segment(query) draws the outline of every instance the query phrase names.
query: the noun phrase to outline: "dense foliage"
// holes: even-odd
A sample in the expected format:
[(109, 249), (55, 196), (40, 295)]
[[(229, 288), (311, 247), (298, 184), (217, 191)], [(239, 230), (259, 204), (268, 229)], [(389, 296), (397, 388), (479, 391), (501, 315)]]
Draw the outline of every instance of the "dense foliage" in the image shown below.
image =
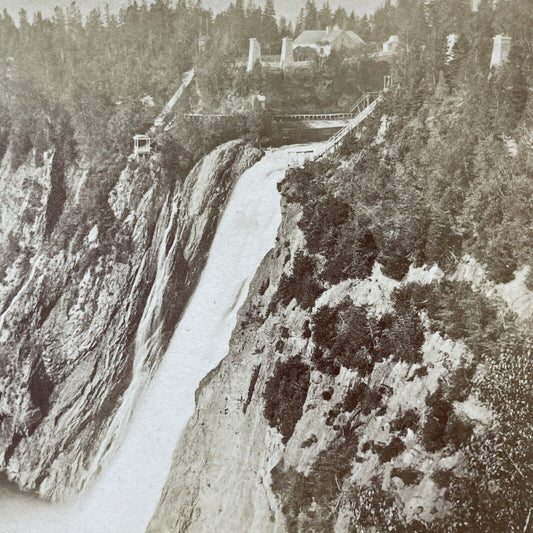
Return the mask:
[(313, 316), (313, 339), (317, 347), (314, 354), (314, 359), (318, 369), (328, 373), (336, 373), (335, 369), (341, 366), (357, 370), (362, 377), (372, 372), (375, 364), (391, 356), (396, 360), (403, 360), (412, 363), (420, 362), (421, 356), (421, 347), (424, 341), (424, 330), (416, 310), (402, 309), (398, 312), (386, 314), (378, 319), (370, 315), (366, 306), (354, 306), (350, 298), (346, 298), (339, 306), (332, 308), (326, 306), (319, 308)]
[[(533, 101), (529, 95), (533, 80), (533, 13), (528, 0), (481, 1), (473, 12), (469, 2), (398, 0), (395, 6), (386, 5), (373, 16), (373, 31), (399, 35), (403, 45), (392, 70), (398, 86), (388, 92), (380, 109), (358, 134), (346, 140), (336, 155), (289, 172), (281, 190), (288, 201), (301, 203), (303, 213), (299, 225), (305, 236), (307, 253), (315, 260), (315, 280), (327, 288), (347, 278), (366, 278), (377, 260), (384, 274), (401, 282), (412, 266), (437, 265), (445, 272), (442, 280), (423, 285), (403, 282), (392, 295), (393, 312), (376, 319), (368, 308), (354, 305), (349, 299), (334, 307), (322, 306), (312, 313), (311, 327), (314, 350), (312, 362), (318, 371), (336, 376), (342, 366), (357, 370), (360, 379), (326, 415), (325, 424), (337, 430), (339, 446), (351, 429), (346, 416), (380, 416), (386, 407), (386, 391), (372, 389), (367, 383), (376, 364), (389, 357), (415, 364), (408, 381), (426, 376), (431, 369), (423, 364), (420, 349), (426, 335), (437, 333), (468, 348), (468, 355), (428, 393), (423, 406), (396, 414), (388, 441), (363, 443), (361, 452), (377, 454), (383, 470), (392, 462), (390, 474), (409, 486), (418, 484), (424, 474), (414, 464), (405, 469), (394, 462), (411, 431), (426, 456), (463, 458), (458, 467), (435, 469), (431, 479), (442, 489), (452, 512), (448, 518), (428, 524), (419, 519), (406, 524), (393, 494), (383, 490), (380, 476), (363, 486), (338, 474), (338, 487), (318, 505), (311, 504), (309, 477), (290, 468), (277, 468), (272, 478), (294, 531), (333, 530), (341, 506), (349, 507), (354, 531), (370, 528), (398, 531), (527, 531), (533, 522), (531, 483), (533, 472), (533, 415), (530, 323), (519, 320), (485, 287), (451, 277), (465, 254), (475, 257), (493, 283), (509, 283), (520, 268), (533, 266), (533, 158)], [(507, 63), (490, 73), (489, 66), (493, 35), (500, 33), (512, 36), (513, 44)], [(482, 402), (487, 420), (482, 424), (463, 414), (460, 404)], [(459, 37), (452, 51), (446, 49), (446, 37), (453, 32)], [(351, 457), (356, 463), (365, 461), (353, 448)], [(327, 389), (321, 397), (329, 401), (336, 391)]]
[(271, 426), (277, 428), (283, 436), (283, 442), (287, 442), (291, 436), (297, 423), (301, 416), (310, 382), (310, 368), (298, 358), (293, 358), (287, 361), (277, 361), (273, 374), (267, 382), (264, 394), (265, 404), (264, 413)]

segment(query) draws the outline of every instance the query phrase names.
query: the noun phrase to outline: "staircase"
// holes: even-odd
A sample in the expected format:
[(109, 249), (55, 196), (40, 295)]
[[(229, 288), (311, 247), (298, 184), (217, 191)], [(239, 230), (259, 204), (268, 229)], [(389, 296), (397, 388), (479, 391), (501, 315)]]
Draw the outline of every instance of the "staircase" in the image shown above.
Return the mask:
[(182, 78), (182, 82), (179, 88), (165, 106), (159, 116), (155, 119), (154, 126), (157, 128), (163, 126), (169, 114), (178, 101), (181, 97), (185, 90), (191, 83), (195, 75), (194, 68), (184, 74)]
[(377, 105), (383, 98), (383, 92), (370, 92), (363, 95), (353, 106), (351, 112), (357, 115), (343, 128), (334, 135), (317, 151), (295, 151), (289, 152), (289, 167), (301, 166), (308, 160), (316, 160), (326, 155), (335, 151), (344, 138), (362, 123), (374, 110)]

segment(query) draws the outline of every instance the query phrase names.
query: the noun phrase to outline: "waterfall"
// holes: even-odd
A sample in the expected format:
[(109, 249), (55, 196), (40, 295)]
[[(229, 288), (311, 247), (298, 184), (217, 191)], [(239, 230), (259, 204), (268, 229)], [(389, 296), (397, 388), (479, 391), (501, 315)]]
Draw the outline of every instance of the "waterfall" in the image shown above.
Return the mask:
[[(139, 533), (144, 532), (158, 502), (171, 465), (174, 448), (183, 429), (194, 409), (194, 393), (200, 381), (227, 353), (229, 340), (236, 321), (237, 313), (247, 294), (249, 283), (263, 257), (273, 245), (281, 218), (277, 185), (287, 166), (287, 147), (269, 151), (258, 163), (243, 174), (237, 183), (216, 232), (202, 276), (156, 372), (143, 395), (137, 390), (148, 378), (141, 373), (126, 395), (125, 409), (134, 411), (129, 426), (114, 429), (125, 433), (124, 440), (112, 462), (99, 475), (93, 487), (85, 491), (76, 502), (68, 504), (52, 504), (7, 488), (0, 489), (0, 533), (71, 533)], [(144, 312), (147, 322), (139, 327), (145, 331), (138, 338), (137, 350), (143, 351), (143, 343), (150, 342), (151, 328), (150, 322), (151, 312)], [(165, 259), (168, 254), (162, 251), (159, 257), (157, 283), (165, 284)], [(157, 307), (157, 287), (146, 306)], [(167, 230), (170, 231), (175, 213), (171, 212)], [(140, 365), (144, 355), (136, 353), (136, 360)], [(165, 248), (167, 238), (160, 245)]]

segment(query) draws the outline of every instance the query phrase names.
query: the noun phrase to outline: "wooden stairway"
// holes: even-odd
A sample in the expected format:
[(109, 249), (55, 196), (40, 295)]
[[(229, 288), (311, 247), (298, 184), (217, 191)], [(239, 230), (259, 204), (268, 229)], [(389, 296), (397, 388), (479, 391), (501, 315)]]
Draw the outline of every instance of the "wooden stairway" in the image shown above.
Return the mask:
[(355, 104), (352, 109), (352, 113), (357, 113), (355, 117), (343, 128), (334, 135), (317, 151), (293, 151), (289, 152), (289, 167), (301, 166), (308, 160), (316, 160), (326, 155), (335, 151), (344, 138), (360, 125), (374, 110), (378, 104), (383, 98), (383, 92), (370, 92), (363, 95)]

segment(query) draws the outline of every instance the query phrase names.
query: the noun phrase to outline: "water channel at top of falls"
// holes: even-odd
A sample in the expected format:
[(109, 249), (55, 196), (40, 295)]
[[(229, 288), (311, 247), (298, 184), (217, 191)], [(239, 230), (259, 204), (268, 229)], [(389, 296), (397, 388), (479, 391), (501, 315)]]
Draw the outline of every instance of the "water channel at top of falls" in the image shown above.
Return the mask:
[[(197, 287), (177, 328), (162, 361), (134, 413), (124, 439), (111, 463), (103, 469), (93, 486), (82, 494), (77, 501), (66, 504), (53, 504), (5, 487), (0, 489), (0, 533), (143, 533), (155, 510), (171, 466), (173, 453), (180, 435), (194, 410), (194, 393), (201, 379), (220, 362), (227, 352), (231, 333), (236, 323), (237, 313), (247, 295), (249, 284), (265, 254), (273, 247), (281, 219), (279, 194), (276, 187), (287, 167), (288, 150), (295, 146), (271, 150), (239, 179), (230, 198), (215, 235), (206, 265)], [(315, 145), (305, 145), (306, 150)]]

